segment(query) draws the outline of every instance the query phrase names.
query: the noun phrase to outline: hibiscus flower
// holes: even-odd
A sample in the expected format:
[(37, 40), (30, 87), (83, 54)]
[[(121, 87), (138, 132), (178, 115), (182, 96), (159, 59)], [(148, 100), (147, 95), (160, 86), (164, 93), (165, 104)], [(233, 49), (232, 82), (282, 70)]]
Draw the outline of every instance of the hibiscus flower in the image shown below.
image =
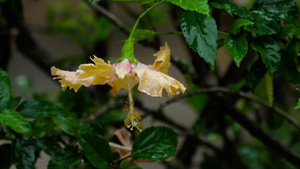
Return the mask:
[(103, 60), (95, 56), (91, 59), (95, 64), (84, 64), (80, 65), (77, 71), (69, 71), (61, 70), (51, 66), (51, 73), (54, 77), (54, 79), (58, 79), (61, 84), (62, 89), (66, 90), (68, 87), (76, 92), (81, 86), (100, 85), (109, 84), (112, 88), (110, 92), (113, 96), (122, 88), (128, 91), (129, 103), (127, 108), (129, 112), (127, 117), (124, 121), (125, 126), (133, 130), (134, 127), (140, 130), (140, 122), (141, 116), (137, 112), (134, 106), (131, 90), (138, 82), (139, 84), (137, 89), (153, 97), (162, 97), (162, 92), (164, 88), (167, 92), (169, 97), (179, 94), (180, 92), (184, 93), (186, 88), (179, 82), (175, 79), (167, 75), (168, 70), (170, 66), (170, 49), (166, 43), (155, 55), (156, 59), (153, 65), (146, 65), (139, 62), (135, 64), (126, 59), (118, 63), (113, 64), (107, 63)]

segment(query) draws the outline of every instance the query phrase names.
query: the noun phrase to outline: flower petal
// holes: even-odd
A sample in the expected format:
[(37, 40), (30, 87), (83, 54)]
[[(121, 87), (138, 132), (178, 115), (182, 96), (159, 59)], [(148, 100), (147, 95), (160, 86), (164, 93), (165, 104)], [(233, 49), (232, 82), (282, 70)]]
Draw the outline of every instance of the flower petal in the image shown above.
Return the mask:
[(94, 76), (94, 80), (93, 84), (96, 85), (102, 85), (113, 80), (115, 80), (115, 70), (113, 66), (104, 62), (104, 60), (95, 56), (94, 55), (94, 59), (90, 59), (96, 64), (82, 64), (77, 71), (76, 76), (79, 76), (79, 78), (86, 78)]
[[(136, 77), (129, 74), (127, 74), (123, 79), (119, 79), (112, 81), (108, 83), (108, 84), (113, 87), (112, 88), (110, 92), (114, 97), (118, 91), (122, 88), (126, 90), (130, 90), (137, 84), (138, 80)], [(129, 79), (129, 80), (127, 79), (128, 77)]]
[(186, 88), (179, 82), (175, 79), (163, 73), (153, 70), (145, 68), (143, 68), (135, 70), (135, 72), (139, 78), (139, 83), (138, 90), (147, 94), (153, 97), (162, 97), (162, 89), (165, 88), (167, 92), (169, 97), (171, 97), (180, 93), (179, 89), (180, 90), (184, 93)]
[(65, 91), (68, 86), (70, 89), (74, 89), (75, 92), (77, 92), (79, 88), (83, 85), (87, 87), (91, 85), (94, 79), (94, 77), (80, 78), (79, 79), (76, 75), (76, 72), (71, 71), (67, 71), (61, 70), (57, 68), (53, 67), (51, 67), (51, 74), (54, 76), (58, 76), (53, 78), (55, 79), (59, 79), (59, 81), (61, 84), (62, 90)]
[(165, 46), (160, 47), (160, 51), (159, 51), (155, 54), (154, 55), (156, 58), (154, 64), (152, 66), (153, 69), (164, 73), (167, 74), (168, 72), (168, 70), (171, 64), (170, 62), (171, 56), (170, 58), (171, 54), (170, 49), (167, 43), (165, 43)]

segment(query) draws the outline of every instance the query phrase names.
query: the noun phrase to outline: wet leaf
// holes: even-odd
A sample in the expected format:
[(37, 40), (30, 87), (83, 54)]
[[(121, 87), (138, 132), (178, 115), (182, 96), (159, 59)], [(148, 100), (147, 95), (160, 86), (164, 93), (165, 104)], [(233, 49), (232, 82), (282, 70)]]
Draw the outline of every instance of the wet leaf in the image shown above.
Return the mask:
[(2, 110), (4, 111), (0, 112), (0, 123), (4, 124), (5, 125), (10, 127), (10, 128), (18, 133), (24, 134), (26, 135), (30, 135), (32, 132), (32, 128), (30, 124), (22, 115), (17, 112), (13, 110)]
[(238, 37), (230, 37), (226, 38), (224, 42), (227, 49), (232, 56), (233, 54), (233, 58), (235, 63), (239, 68), (241, 62), (246, 55), (248, 51), (248, 43), (246, 38), (242, 36)]
[(193, 11), (204, 14), (208, 16), (209, 16), (209, 9), (210, 11), (208, 4), (207, 5), (207, 0), (167, 0), (167, 1), (172, 3), (173, 4), (178, 6), (186, 10)]

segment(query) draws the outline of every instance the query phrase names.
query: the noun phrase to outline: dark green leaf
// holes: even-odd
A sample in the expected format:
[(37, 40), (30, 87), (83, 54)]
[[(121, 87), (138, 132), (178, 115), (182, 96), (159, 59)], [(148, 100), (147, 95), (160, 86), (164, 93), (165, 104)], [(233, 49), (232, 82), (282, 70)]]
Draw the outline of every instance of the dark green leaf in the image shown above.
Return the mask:
[(33, 129), (33, 131), (32, 135), (38, 138), (43, 137), (48, 133), (46, 132), (50, 132), (54, 133), (56, 132), (56, 128), (54, 127), (56, 127), (52, 120), (49, 118), (39, 118), (35, 119), (31, 124)]
[(291, 39), (295, 36), (297, 29), (295, 25), (291, 24), (287, 24), (282, 27), (280, 32), (280, 36), (286, 36), (290, 39)]
[(267, 70), (265, 66), (261, 60), (260, 59), (256, 61), (252, 64), (250, 71), (248, 79), (248, 84), (252, 92), (254, 93), (257, 86), (262, 80), (265, 75), (267, 71)]
[(7, 73), (0, 68), (0, 110), (7, 109), (7, 104), (9, 103), (11, 96), (11, 82), (9, 77)]
[(100, 118), (100, 123), (103, 124), (109, 124), (111, 123), (124, 121), (125, 117), (126, 119), (127, 114), (123, 112), (124, 111), (117, 109), (119, 110), (112, 110), (105, 114)]
[(182, 31), (187, 43), (194, 51), (198, 52), (199, 56), (203, 58), (210, 66), (214, 71), (215, 65), (216, 53), (217, 49), (217, 45), (218, 33), (216, 24), (215, 20), (211, 17), (206, 16), (208, 15), (201, 14), (194, 12), (187, 11), (182, 15), (181, 20), (181, 27)]
[(18, 138), (13, 141), (13, 161), (15, 166), (19, 169), (31, 169), (35, 168), (34, 166), (36, 158), (35, 155), (35, 150), (34, 141), (29, 138), (25, 136), (23, 136)]
[(121, 50), (121, 57), (118, 59), (121, 61), (125, 60), (126, 59), (127, 59), (132, 62), (132, 63), (137, 64), (138, 62), (134, 54), (134, 41), (131, 39), (127, 39)]
[(11, 152), (12, 152), (11, 144), (4, 144), (0, 146), (0, 156), (1, 162), (0, 169), (10, 169), (10, 167), (12, 164), (13, 163), (12, 158)]
[(219, 9), (223, 9), (227, 12), (232, 16), (236, 16), (249, 20), (255, 24), (249, 25), (245, 25), (244, 29), (246, 30), (254, 33), (266, 35), (271, 34), (275, 34), (280, 28), (279, 24), (273, 19), (269, 17), (266, 15), (261, 15), (258, 13), (254, 13), (245, 8), (237, 6), (237, 5), (232, 3), (227, 0), (218, 0), (211, 2), (212, 6)]
[(32, 133), (32, 129), (30, 123), (21, 115), (17, 112), (13, 110), (2, 110), (4, 111), (0, 112), (0, 123), (4, 124), (4, 125), (8, 126), (12, 129), (18, 133), (25, 134), (25, 135), (29, 135)]
[(242, 36), (238, 37), (230, 37), (226, 38), (224, 42), (227, 49), (232, 56), (233, 54), (233, 58), (235, 63), (239, 68), (241, 62), (247, 53), (248, 51), (248, 43), (246, 38)]
[(203, 111), (206, 106), (207, 103), (209, 98), (207, 95), (194, 95), (186, 99), (186, 102), (199, 113)]
[(267, 102), (270, 107), (273, 105), (273, 81), (269, 74), (270, 73), (266, 73), (263, 79), (262, 80), (257, 86), (255, 90), (255, 95), (256, 95), (263, 100)]
[(297, 40), (292, 40), (284, 49), (282, 53), (282, 59), (280, 63), (280, 66), (278, 71), (282, 77), (286, 79), (288, 81), (296, 84), (300, 84), (300, 78), (298, 68), (298, 55), (300, 46), (300, 42)]
[(109, 145), (107, 140), (102, 136), (91, 131), (84, 130), (78, 129), (77, 132), (77, 138), (79, 142), (79, 143), (83, 150), (87, 158), (93, 166), (99, 168), (104, 168), (102, 169), (108, 168), (109, 163), (112, 161), (113, 157), (110, 146)]
[(231, 26), (229, 30), (232, 34), (236, 34), (240, 32), (241, 27), (249, 25), (253, 25), (254, 23), (252, 21), (245, 19), (240, 18), (236, 20)]
[(285, 19), (283, 20), (287, 20), (291, 21), (294, 19), (298, 18), (299, 14), (298, 8), (296, 2), (293, 0), (257, 0), (255, 4), (253, 5), (252, 10), (253, 12), (258, 13), (261, 15), (266, 15), (275, 19), (279, 21)]
[(208, 4), (207, 5), (207, 0), (183, 0), (185, 1), (181, 0), (167, 0), (167, 1), (172, 3), (173, 4), (178, 6), (186, 10), (193, 11), (198, 12), (196, 13), (201, 13), (206, 15), (209, 16), (209, 9), (210, 11)]
[(267, 36), (268, 37), (263, 37), (255, 39), (253, 43), (251, 45), (254, 50), (260, 53), (262, 60), (271, 76), (272, 77), (279, 67), (279, 66), (281, 59), (280, 49), (276, 41), (272, 38)]
[(49, 102), (32, 99), (30, 99), (25, 101), (17, 108), (17, 111), (25, 117), (28, 118), (48, 117), (57, 116), (64, 116), (65, 114), (64, 110), (59, 106), (56, 104)]
[(163, 161), (169, 158), (175, 154), (176, 149), (178, 142), (178, 135), (172, 129), (165, 127), (150, 127), (141, 132), (137, 137), (132, 147), (132, 155), (135, 160), (140, 159), (142, 159), (154, 161)]
[(67, 147), (63, 149), (57, 142), (57, 141), (52, 138), (48, 137), (44, 137), (46, 138), (38, 139), (37, 141), (37, 145), (44, 150), (47, 154), (51, 156), (51, 158), (48, 165), (48, 169), (67, 169), (70, 167), (68, 166), (73, 166), (79, 164), (81, 159), (81, 158), (77, 152), (77, 149), (75, 148)]

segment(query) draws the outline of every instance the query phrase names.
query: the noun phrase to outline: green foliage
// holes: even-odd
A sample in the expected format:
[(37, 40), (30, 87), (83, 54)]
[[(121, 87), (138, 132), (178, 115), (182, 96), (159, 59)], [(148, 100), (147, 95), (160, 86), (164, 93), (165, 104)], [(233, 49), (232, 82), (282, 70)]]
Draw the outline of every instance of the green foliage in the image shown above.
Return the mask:
[(229, 52), (233, 55), (233, 59), (234, 59), (236, 65), (239, 67), (241, 62), (247, 53), (248, 51), (248, 43), (246, 38), (242, 36), (238, 37), (229, 37), (224, 40), (225, 45)]
[(0, 123), (4, 124), (4, 125), (8, 126), (12, 129), (18, 133), (26, 135), (30, 135), (32, 132), (32, 128), (30, 124), (22, 115), (17, 112), (13, 110), (2, 110), (4, 111), (0, 112)]
[(132, 149), (132, 155), (134, 159), (142, 159), (154, 161), (163, 161), (169, 158), (175, 154), (176, 149), (178, 142), (178, 135), (172, 130), (166, 127), (150, 127), (145, 130), (139, 134), (134, 143)]
[(214, 63), (216, 58), (217, 47), (217, 43), (216, 43), (218, 36), (216, 23), (214, 19), (206, 15), (193, 12), (186, 11), (182, 16), (181, 19), (181, 28), (184, 36), (188, 45), (204, 59), (210, 66), (214, 71), (215, 67)]
[(204, 14), (208, 16), (209, 16), (209, 7), (207, 3), (207, 0), (190, 0), (186, 1), (178, 0), (167, 0), (167, 1), (184, 9), (190, 11), (195, 11), (195, 12)]
[(25, 136), (22, 136), (15, 139), (12, 144), (13, 150), (12, 157), (13, 155), (13, 161), (14, 165), (18, 168), (34, 168), (35, 160), (36, 162), (35, 148), (34, 141), (31, 139)]

